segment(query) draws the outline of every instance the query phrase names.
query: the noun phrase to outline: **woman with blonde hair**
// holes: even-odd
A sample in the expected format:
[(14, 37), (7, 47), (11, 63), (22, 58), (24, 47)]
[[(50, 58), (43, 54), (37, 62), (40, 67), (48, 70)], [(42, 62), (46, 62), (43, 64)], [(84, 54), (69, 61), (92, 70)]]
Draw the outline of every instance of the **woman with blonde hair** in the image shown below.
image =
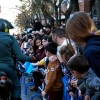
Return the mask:
[(94, 24), (93, 20), (91, 18), (87, 13), (83, 12), (75, 12), (68, 20), (66, 24), (66, 34), (68, 38), (73, 40), (74, 41), (76, 45), (81, 45), (85, 46), (84, 53), (85, 56), (88, 61), (90, 66), (97, 76), (100, 78), (100, 63), (99, 65), (100, 61), (100, 30), (97, 30), (97, 29)]

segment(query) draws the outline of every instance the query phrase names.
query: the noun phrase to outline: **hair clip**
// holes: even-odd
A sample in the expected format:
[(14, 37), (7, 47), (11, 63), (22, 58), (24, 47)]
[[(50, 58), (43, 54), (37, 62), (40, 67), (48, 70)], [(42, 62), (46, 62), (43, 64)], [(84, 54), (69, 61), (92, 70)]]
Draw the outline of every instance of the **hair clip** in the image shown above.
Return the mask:
[(92, 32), (92, 35), (94, 35), (94, 32)]

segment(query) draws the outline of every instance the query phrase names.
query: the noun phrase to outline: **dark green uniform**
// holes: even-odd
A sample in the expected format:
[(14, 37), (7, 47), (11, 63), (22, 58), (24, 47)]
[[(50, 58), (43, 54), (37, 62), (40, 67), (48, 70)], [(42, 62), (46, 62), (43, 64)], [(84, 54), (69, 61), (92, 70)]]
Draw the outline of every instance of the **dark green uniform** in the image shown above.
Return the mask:
[(21, 88), (17, 75), (16, 70), (14, 70), (15, 65), (14, 62), (13, 55), (18, 59), (22, 61), (31, 61), (31, 58), (27, 56), (22, 53), (18, 44), (15, 38), (7, 33), (3, 32), (0, 32), (0, 71), (2, 71), (6, 72), (7, 76), (7, 77), (11, 78), (11, 79), (13, 82), (12, 97), (13, 98), (20, 98), (21, 96)]

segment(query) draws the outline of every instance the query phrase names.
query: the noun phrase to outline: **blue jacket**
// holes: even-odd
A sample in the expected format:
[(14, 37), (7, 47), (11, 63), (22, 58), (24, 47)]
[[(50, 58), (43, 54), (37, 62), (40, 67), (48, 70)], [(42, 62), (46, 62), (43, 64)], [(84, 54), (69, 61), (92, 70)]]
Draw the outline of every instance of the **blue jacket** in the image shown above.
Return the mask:
[(100, 78), (100, 36), (91, 36), (91, 37), (87, 42), (85, 49), (84, 54), (86, 58), (89, 63), (90, 66), (97, 76)]

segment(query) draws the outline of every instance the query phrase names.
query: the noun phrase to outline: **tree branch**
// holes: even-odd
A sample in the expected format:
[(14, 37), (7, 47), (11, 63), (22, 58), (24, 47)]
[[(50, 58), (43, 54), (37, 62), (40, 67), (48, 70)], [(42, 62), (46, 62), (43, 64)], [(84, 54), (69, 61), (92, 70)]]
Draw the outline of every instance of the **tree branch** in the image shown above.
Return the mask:
[(58, 8), (60, 6), (63, 0), (59, 0)]
[(52, 0), (49, 0), (49, 4), (50, 3), (52, 7), (55, 7), (55, 3), (52, 2)]

